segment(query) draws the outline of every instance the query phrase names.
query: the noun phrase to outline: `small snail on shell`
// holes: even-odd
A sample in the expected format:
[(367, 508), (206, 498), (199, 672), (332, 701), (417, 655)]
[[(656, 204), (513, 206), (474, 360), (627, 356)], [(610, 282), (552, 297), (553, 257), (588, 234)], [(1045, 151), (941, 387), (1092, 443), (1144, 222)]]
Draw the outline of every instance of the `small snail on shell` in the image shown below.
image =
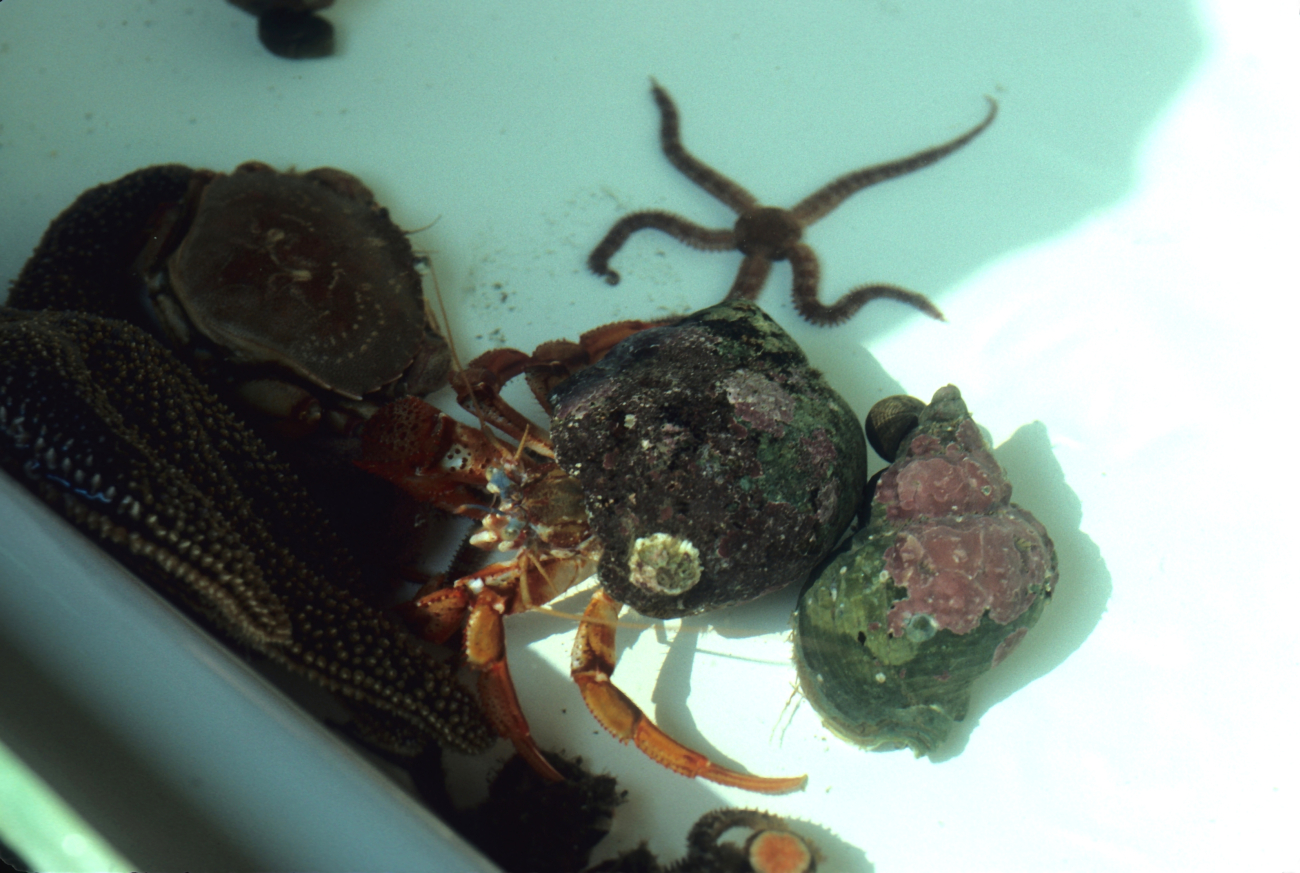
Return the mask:
[(1038, 619), (1057, 581), (1057, 558), (1047, 531), (1031, 514), (1010, 502), (1011, 485), (990, 453), (955, 386), (940, 389), (928, 406), (912, 397), (888, 397), (873, 408), (866, 427), (874, 449), (893, 463), (877, 477), (865, 526), (854, 536), (850, 548), (836, 557), (803, 588), (795, 618), (795, 650), (801, 688), (828, 727), (838, 735), (872, 750), (912, 749), (921, 756), (945, 740), (953, 724), (966, 716), (973, 681), (1006, 657)]
[(894, 395), (877, 402), (871, 409), (866, 420), (866, 435), (870, 444), (880, 457), (891, 462), (897, 457), (897, 451), (903, 440), (918, 425), (920, 413), (926, 408), (926, 404), (917, 398), (906, 395)]

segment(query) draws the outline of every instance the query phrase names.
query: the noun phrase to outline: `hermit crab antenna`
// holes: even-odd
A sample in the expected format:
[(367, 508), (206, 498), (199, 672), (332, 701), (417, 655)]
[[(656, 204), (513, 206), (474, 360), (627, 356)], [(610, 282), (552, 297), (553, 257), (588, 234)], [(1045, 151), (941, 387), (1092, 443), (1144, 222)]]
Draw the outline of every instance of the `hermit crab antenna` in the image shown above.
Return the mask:
[(530, 430), (532, 426), (531, 422), (526, 424), (516, 449), (514, 460), (519, 463), (530, 435)]
[[(424, 262), (427, 266), (437, 304), (437, 315), (434, 314), (426, 298), (425, 307), (430, 319), (440, 332), (447, 344), (452, 360), (452, 378), (459, 377), (473, 405), (473, 411), (479, 421), (480, 428), (489, 439), (499, 444), (495, 434), (485, 426), (489, 419), (485, 416), (473, 389), (472, 383), (464, 375), (464, 367), (459, 357), (455, 342), (451, 334), (450, 324), (436, 271), (430, 258), (424, 257)], [(440, 217), (429, 224), (409, 233), (414, 234), (433, 226)]]
[[(441, 317), (440, 323), (436, 317), (433, 319), (438, 328), (442, 332), (450, 351), (454, 369), (460, 373), (464, 368), (459, 358), (455, 343), (451, 335), (450, 324), (445, 308), (445, 304), (436, 272), (430, 259), (428, 263), (430, 276), (434, 291), (434, 295), (438, 305), (438, 312)], [(426, 228), (432, 226), (431, 222)]]

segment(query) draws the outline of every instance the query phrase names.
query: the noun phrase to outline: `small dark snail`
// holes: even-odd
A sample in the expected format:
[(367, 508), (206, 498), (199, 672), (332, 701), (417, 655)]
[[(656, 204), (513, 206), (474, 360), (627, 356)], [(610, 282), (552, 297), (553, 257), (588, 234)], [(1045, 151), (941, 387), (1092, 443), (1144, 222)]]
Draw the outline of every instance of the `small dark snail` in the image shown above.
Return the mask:
[(298, 12), (285, 9), (277, 9), (265, 13), (258, 18), (258, 37), (265, 48), (273, 54), (286, 59), (310, 59), (327, 57), (333, 54), (335, 49), (334, 28), (329, 21), (311, 12)]
[[(1057, 580), (1057, 560), (1050, 537), (1034, 516), (1010, 502), (1011, 486), (986, 446), (956, 387), (941, 388), (928, 406), (912, 398), (889, 397), (873, 408), (867, 424), (876, 450), (894, 462), (877, 478), (865, 526), (855, 535), (849, 549), (835, 558), (802, 590), (795, 618), (795, 658), (802, 690), (831, 731), (873, 751), (909, 747), (921, 756), (945, 740), (953, 724), (966, 716), (973, 681), (1003, 660), (1039, 618)], [(908, 418), (915, 418), (913, 427), (903, 430)]]
[(327, 57), (333, 54), (335, 49), (334, 30), (332, 23), (314, 13), (333, 5), (334, 0), (228, 0), (232, 4), (258, 17), (258, 36), (264, 47), (273, 54), (286, 59), (306, 59)]
[(865, 425), (868, 442), (880, 457), (889, 462), (894, 461), (903, 438), (916, 428), (920, 413), (927, 407), (924, 402), (908, 395), (892, 395), (876, 403), (869, 412)]

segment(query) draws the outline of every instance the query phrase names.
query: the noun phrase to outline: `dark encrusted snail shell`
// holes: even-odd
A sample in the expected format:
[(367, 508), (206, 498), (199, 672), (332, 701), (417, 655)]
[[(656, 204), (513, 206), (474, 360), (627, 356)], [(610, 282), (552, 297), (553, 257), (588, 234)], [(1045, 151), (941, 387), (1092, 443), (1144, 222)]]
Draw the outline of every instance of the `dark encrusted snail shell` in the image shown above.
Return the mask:
[(917, 398), (907, 395), (893, 395), (878, 401), (870, 410), (865, 422), (867, 438), (871, 446), (881, 458), (891, 462), (895, 460), (900, 443), (918, 424), (920, 413), (926, 408), (926, 404)]
[(605, 545), (599, 567), (600, 582), (611, 596), (648, 616), (663, 618), (694, 614), (745, 601), (807, 579), (839, 540), (858, 509), (866, 477), (867, 450), (853, 410), (810, 365), (796, 342), (754, 303), (731, 300), (623, 340), (604, 359), (553, 389), (551, 429), (558, 464), (581, 483), (591, 527)]
[(802, 690), (832, 732), (874, 751), (910, 747), (920, 756), (945, 740), (954, 722), (965, 717), (974, 680), (1004, 659), (1038, 619), (1058, 579), (1054, 545), (1042, 525), (1029, 513), (1010, 502), (1011, 485), (986, 446), (956, 387), (946, 386), (918, 413), (915, 427), (898, 437), (895, 461), (879, 476), (869, 508), (869, 519), (846, 551), (831, 560), (801, 593), (795, 620), (795, 657)]

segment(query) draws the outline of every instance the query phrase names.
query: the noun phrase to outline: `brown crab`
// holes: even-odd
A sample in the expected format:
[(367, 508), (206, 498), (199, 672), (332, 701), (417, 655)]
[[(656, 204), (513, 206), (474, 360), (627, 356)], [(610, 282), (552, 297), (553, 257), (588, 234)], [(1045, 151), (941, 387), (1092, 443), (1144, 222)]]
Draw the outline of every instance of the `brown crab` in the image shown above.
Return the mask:
[(283, 174), (259, 162), (247, 162), (228, 175), (171, 164), (148, 167), (86, 192), (54, 221), (14, 285), (9, 304), (17, 308), (71, 310), (124, 319), (149, 327), (225, 397), (245, 409), (268, 415), (284, 436), (303, 436), (326, 424), (332, 432), (348, 434), (382, 402), (410, 393), (427, 393), (440, 385), (448, 370), (449, 352), (424, 299), (416, 257), (406, 237), (359, 179), (333, 167)]

